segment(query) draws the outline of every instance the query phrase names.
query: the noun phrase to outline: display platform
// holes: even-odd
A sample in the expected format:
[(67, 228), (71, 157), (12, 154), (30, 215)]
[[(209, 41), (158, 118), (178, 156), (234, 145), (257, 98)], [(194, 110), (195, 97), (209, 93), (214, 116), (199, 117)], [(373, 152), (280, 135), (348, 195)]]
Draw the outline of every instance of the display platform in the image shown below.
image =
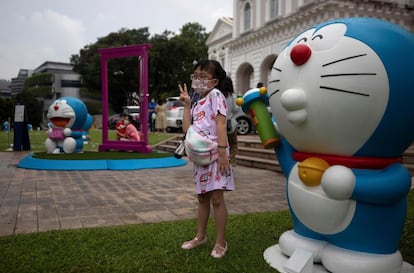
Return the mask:
[(107, 159), (85, 160), (62, 160), (44, 159), (34, 158), (33, 154), (29, 154), (18, 163), (16, 167), (29, 169), (48, 170), (137, 170), (142, 169), (163, 168), (176, 167), (186, 165), (187, 161), (183, 159), (177, 159), (173, 156), (169, 157), (138, 159)]
[[(284, 273), (288, 273), (288, 272), (284, 270), (284, 265), (287, 263), (289, 258), (282, 253), (278, 244), (276, 244), (266, 249), (263, 254), (264, 258), (269, 265), (273, 268), (277, 269), (279, 272)], [(414, 273), (414, 266), (406, 262), (404, 262), (400, 273)], [(322, 265), (318, 264), (314, 264), (313, 267), (312, 273), (329, 273)]]

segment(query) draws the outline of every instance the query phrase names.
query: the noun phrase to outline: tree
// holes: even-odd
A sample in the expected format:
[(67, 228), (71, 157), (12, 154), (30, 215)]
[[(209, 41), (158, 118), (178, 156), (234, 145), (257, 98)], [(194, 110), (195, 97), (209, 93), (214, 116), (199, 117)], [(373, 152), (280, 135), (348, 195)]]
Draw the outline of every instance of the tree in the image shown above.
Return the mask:
[(26, 113), (27, 113), (28, 123), (32, 124), (34, 128), (35, 127), (39, 127), (42, 121), (42, 116), (43, 102), (40, 101), (36, 99), (36, 98), (31, 92), (24, 90), (24, 91), (16, 95), (15, 100), (16, 104), (20, 103), (25, 105)]
[[(77, 72), (81, 75), (83, 86), (87, 87), (89, 92), (101, 94), (101, 59), (97, 49), (103, 48), (118, 47), (128, 45), (147, 43), (150, 35), (147, 28), (133, 29), (129, 30), (124, 28), (115, 33), (111, 33), (104, 37), (98, 39), (96, 43), (88, 45), (81, 49), (79, 53), (71, 56), (70, 62), (74, 66), (73, 70)], [(137, 64), (137, 60), (132, 58), (124, 58), (122, 59), (116, 59), (108, 61), (108, 79), (110, 103), (112, 104), (116, 112), (122, 111), (122, 106), (126, 104), (127, 93), (137, 89), (136, 76)]]
[(0, 96), (0, 110), (1, 108), (0, 115), (0, 125), (9, 118), (13, 119), (14, 106), (14, 102), (12, 99), (8, 98), (1, 98)]
[[(193, 61), (202, 58), (207, 58), (207, 46), (204, 44), (208, 36), (204, 27), (197, 23), (187, 23), (180, 30), (179, 36), (170, 31), (166, 30), (161, 34), (157, 34), (150, 38), (148, 28), (132, 29), (133, 30), (122, 29), (115, 33), (111, 33), (104, 37), (98, 39), (96, 43), (88, 45), (81, 49), (79, 53), (71, 56), (71, 62), (74, 67), (74, 71), (78, 72), (82, 76), (83, 86), (88, 88), (90, 92), (101, 93), (101, 76), (100, 57), (97, 50), (100, 48), (105, 48), (147, 43), (152, 43), (149, 53), (149, 95), (157, 99), (177, 95), (178, 91), (177, 84), (182, 81), (189, 81), (189, 76), (193, 69)], [(128, 98), (131, 98), (132, 92), (137, 90), (137, 58), (123, 58), (108, 60), (108, 87), (110, 102), (115, 112), (122, 112), (122, 106), (128, 104)]]
[(175, 36), (173, 32), (166, 31), (161, 35), (156, 35), (151, 39), (152, 47), (149, 54), (150, 63), (149, 68), (150, 95), (156, 98), (164, 98), (170, 96), (176, 96), (178, 93), (178, 83), (189, 81), (189, 76), (193, 70), (193, 64), (194, 60), (207, 58), (207, 47), (205, 43), (208, 36), (204, 27), (197, 23), (186, 23), (180, 30), (180, 34)]

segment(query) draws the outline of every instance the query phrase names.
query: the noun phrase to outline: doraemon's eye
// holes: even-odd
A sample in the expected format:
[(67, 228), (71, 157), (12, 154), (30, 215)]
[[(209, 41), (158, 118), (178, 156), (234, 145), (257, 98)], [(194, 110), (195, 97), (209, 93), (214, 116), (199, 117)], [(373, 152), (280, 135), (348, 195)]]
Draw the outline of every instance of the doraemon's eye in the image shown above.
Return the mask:
[(312, 38), (308, 43), (311, 49), (317, 51), (328, 50), (326, 49), (332, 48), (335, 44), (339, 42), (344, 35), (346, 31), (346, 25), (342, 23), (333, 23), (335, 24), (330, 24), (323, 27), (318, 30), (314, 33), (313, 33)]
[(306, 43), (307, 42), (307, 38), (305, 37), (301, 38), (301, 39), (297, 41), (297, 44), (302, 43)]
[(315, 36), (311, 39), (313, 40), (317, 39), (317, 38), (321, 40), (322, 38), (323, 40), (323, 36), (319, 34)]
[(313, 33), (315, 32), (315, 28), (311, 28), (313, 29), (309, 29), (303, 32), (294, 38), (288, 45), (288, 49), (284, 51), (287, 57), (290, 53), (290, 50), (295, 46), (298, 44), (305, 44), (309, 43)]
[(309, 29), (300, 34), (293, 40), (292, 41), (289, 46), (295, 46), (297, 44), (301, 43), (305, 43), (309, 41), (311, 39), (312, 35), (315, 31), (314, 27), (313, 29)]

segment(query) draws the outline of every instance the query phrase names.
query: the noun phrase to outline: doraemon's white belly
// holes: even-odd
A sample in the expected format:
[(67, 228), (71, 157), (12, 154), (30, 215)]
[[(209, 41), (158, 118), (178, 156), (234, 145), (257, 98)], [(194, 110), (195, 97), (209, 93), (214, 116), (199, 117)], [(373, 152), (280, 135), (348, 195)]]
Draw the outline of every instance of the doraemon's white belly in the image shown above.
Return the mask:
[(350, 223), (354, 214), (356, 206), (356, 201), (349, 199), (340, 201), (329, 198), (323, 190), (321, 186), (311, 187), (306, 186), (299, 178), (298, 173), (298, 163), (292, 169), (288, 179), (288, 195), (290, 206), (297, 218), (307, 227), (316, 232), (324, 234), (334, 234), (343, 231)]

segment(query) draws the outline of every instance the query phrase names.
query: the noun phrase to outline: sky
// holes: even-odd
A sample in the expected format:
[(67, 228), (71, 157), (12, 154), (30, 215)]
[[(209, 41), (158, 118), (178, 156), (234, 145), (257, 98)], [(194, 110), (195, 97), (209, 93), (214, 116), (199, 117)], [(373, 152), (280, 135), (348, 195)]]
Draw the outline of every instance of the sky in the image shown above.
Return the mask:
[(13, 0), (1, 0), (0, 5), (0, 79), (10, 80), (17, 75), (20, 69), (35, 69), (46, 61), (69, 62), (71, 54), (79, 54), (80, 49), (89, 44), (95, 43), (99, 37), (104, 37), (112, 32), (117, 32), (122, 28), (130, 29), (148, 27), (150, 35), (161, 34), (167, 29), (178, 34), (181, 27), (187, 23), (200, 23), (210, 33), (220, 17), (232, 17), (233, 0), (152, 0), (148, 1), (140, 0)]

